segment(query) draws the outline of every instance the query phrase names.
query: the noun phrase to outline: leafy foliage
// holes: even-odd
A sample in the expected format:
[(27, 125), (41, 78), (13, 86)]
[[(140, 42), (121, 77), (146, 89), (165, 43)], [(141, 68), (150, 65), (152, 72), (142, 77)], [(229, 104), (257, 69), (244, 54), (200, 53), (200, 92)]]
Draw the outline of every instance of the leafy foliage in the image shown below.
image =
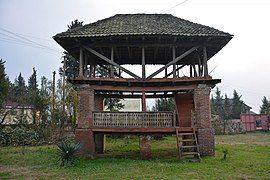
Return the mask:
[(82, 147), (82, 145), (81, 144), (77, 144), (71, 143), (65, 141), (61, 141), (61, 142), (57, 144), (58, 148), (59, 148), (58, 153), (59, 157), (58, 161), (59, 161), (61, 166), (69, 166), (73, 165), (76, 159), (78, 158), (79, 152)]
[(0, 61), (0, 87), (1, 91), (0, 96), (0, 103), (4, 101), (8, 93), (9, 87), (9, 81), (6, 75), (5, 70), (5, 65), (4, 67), (5, 62), (5, 60), (4, 62), (1, 58)]
[(233, 119), (239, 119), (241, 113), (245, 113), (248, 109), (248, 108), (241, 99), (241, 96), (234, 90), (233, 94), (233, 98), (228, 98), (226, 94), (224, 99), (222, 95), (221, 94), (221, 90), (220, 92), (219, 88), (216, 88), (215, 94), (215, 98), (212, 97), (211, 102), (211, 108), (214, 108), (214, 110), (212, 110), (212, 113), (216, 115), (219, 115), (220, 118), (224, 120)]
[(173, 99), (174, 98), (160, 98), (155, 100), (155, 104), (152, 109), (152, 111), (174, 111), (175, 109), (175, 103)]
[(0, 130), (0, 144), (3, 145), (10, 145), (14, 146), (25, 145), (33, 145), (37, 143), (39, 139), (39, 136), (37, 132), (36, 132), (32, 129), (24, 127), (20, 127), (18, 126), (14, 128), (7, 126)]
[(266, 97), (265, 95), (262, 100), (262, 106), (260, 108), (260, 113), (264, 114), (268, 114), (266, 115), (270, 116), (270, 102)]

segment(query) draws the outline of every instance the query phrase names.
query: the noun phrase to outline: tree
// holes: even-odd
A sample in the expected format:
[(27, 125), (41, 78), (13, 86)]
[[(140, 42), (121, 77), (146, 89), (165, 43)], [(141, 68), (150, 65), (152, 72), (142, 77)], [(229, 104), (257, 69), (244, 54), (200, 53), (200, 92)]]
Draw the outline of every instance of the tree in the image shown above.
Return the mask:
[(231, 114), (232, 119), (239, 119), (240, 117), (240, 115), (243, 111), (243, 100), (242, 102), (241, 97), (236, 91), (235, 89), (233, 93), (232, 104), (232, 116)]
[(222, 118), (224, 117), (223, 110), (223, 95), (222, 97), (221, 92), (217, 86), (215, 93), (215, 99), (213, 99), (213, 102), (216, 115), (219, 115), (221, 119)]
[[(77, 77), (79, 74), (79, 62), (74, 58), (67, 52), (65, 50), (63, 57), (64, 60), (61, 63), (64, 65), (65, 62), (65, 77), (66, 75), (68, 79), (71, 79)], [(77, 19), (73, 21), (72, 20), (71, 25), (68, 25), (68, 31), (69, 31), (76, 28), (83, 26), (83, 22), (81, 22)], [(62, 77), (64, 72), (63, 68), (61, 68), (59, 69), (59, 73)]]
[(122, 100), (119, 98), (106, 98), (105, 101), (106, 107), (107, 105), (107, 110), (112, 111), (118, 111), (124, 108), (124, 103), (123, 105), (120, 101)]
[(152, 111), (174, 111), (175, 109), (175, 103), (173, 99), (174, 98), (159, 98), (155, 100), (155, 104), (152, 109)]
[(223, 122), (223, 135), (224, 133), (225, 135), (227, 122), (231, 117), (232, 112), (230, 100), (228, 98), (226, 93), (225, 96), (224, 102), (222, 106)]
[(12, 100), (20, 104), (21, 103), (23, 104), (28, 102), (27, 90), (27, 86), (25, 85), (25, 81), (21, 74), (21, 72), (18, 77), (18, 78), (15, 79), (15, 83), (14, 84), (12, 96), (11, 95)]
[(270, 102), (266, 97), (265, 95), (262, 100), (262, 106), (260, 108), (260, 113), (263, 114), (267, 114), (269, 117), (270, 113)]
[(33, 117), (33, 124), (36, 124), (37, 118), (37, 113), (39, 108), (38, 108), (40, 103), (42, 103), (40, 97), (39, 98), (39, 93), (37, 79), (37, 72), (34, 67), (33, 70), (33, 74), (29, 77), (28, 82), (28, 101), (33, 107), (32, 113)]
[(9, 84), (10, 84), (6, 74), (5, 71), (5, 60), (4, 62), (1, 58), (0, 60), (0, 90), (1, 88), (0, 97), (0, 103), (1, 103), (6, 100), (8, 94), (9, 88)]

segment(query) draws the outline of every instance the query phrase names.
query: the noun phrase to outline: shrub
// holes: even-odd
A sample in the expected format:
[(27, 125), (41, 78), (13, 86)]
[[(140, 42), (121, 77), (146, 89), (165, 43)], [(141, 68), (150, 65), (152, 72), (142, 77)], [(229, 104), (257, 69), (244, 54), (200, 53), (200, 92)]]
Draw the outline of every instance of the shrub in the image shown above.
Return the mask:
[(0, 134), (0, 144), (5, 145), (11, 145), (15, 146), (22, 145), (32, 145), (38, 142), (39, 136), (33, 129), (28, 129), (25, 127), (20, 127), (18, 126), (14, 128), (8, 126), (3, 128), (2, 127)]
[(61, 166), (69, 166), (73, 165), (77, 158), (78, 158), (79, 152), (82, 146), (81, 144), (77, 144), (71, 143), (65, 141), (61, 141), (61, 142), (57, 144), (58, 148), (59, 148), (58, 152), (59, 156), (58, 161), (59, 161)]

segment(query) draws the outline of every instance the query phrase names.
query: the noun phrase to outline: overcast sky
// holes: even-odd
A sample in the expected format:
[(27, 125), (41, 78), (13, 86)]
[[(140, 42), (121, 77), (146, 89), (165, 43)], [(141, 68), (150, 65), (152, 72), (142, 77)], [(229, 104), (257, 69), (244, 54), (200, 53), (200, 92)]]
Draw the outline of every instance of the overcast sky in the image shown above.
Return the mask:
[(216, 28), (234, 35), (234, 38), (217, 54), (209, 61), (211, 75), (215, 78), (221, 78), (223, 82), (218, 85), (223, 94), (227, 93), (230, 98), (234, 89), (242, 96), (242, 100), (248, 105), (252, 107), (253, 111), (258, 112), (261, 104), (261, 100), (263, 96), (270, 97), (270, 72), (269, 68), (270, 62), (270, 0), (264, 0), (166, 0), (95, 0), (0, 0), (0, 56), (6, 63), (6, 71), (12, 82), (18, 75), (21, 72), (26, 81), (32, 73), (32, 68), (35, 67), (39, 77), (44, 76), (51, 80), (53, 71), (57, 71), (61, 65), (60, 60), (63, 50), (51, 37), (56, 34), (67, 30), (67, 27), (73, 20), (78, 19), (86, 24), (118, 14), (139, 13), (167, 13), (186, 20)]

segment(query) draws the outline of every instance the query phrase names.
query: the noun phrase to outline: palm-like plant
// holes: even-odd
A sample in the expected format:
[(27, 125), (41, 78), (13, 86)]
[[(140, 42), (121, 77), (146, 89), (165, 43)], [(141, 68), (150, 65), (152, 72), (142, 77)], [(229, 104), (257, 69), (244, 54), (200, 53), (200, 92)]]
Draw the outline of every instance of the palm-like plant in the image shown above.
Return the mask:
[(79, 144), (69, 143), (65, 141), (61, 141), (61, 142), (57, 144), (57, 145), (59, 149), (59, 157), (58, 161), (59, 161), (61, 166), (69, 166), (73, 165), (75, 161), (78, 157), (80, 149), (82, 148), (82, 144)]

